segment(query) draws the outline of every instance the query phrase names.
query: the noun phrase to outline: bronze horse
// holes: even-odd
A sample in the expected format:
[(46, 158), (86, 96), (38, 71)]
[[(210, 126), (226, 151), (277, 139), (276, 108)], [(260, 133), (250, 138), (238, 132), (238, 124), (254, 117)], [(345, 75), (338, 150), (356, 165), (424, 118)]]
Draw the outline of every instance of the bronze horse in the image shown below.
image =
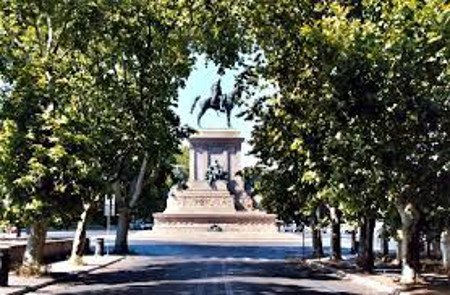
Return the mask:
[[(208, 109), (212, 109), (218, 112), (225, 112), (227, 116), (227, 124), (230, 129), (231, 127), (231, 121), (230, 123), (231, 112), (237, 100), (241, 97), (242, 91), (242, 86), (236, 83), (233, 90), (228, 94), (224, 94), (221, 98), (222, 102), (218, 102), (214, 103), (212, 96), (202, 99), (199, 104), (200, 106), (200, 111), (197, 118), (197, 125), (201, 128), (200, 122), (202, 117)], [(194, 101), (191, 108), (191, 114), (192, 114), (198, 101), (201, 99), (201, 96), (197, 96)], [(223, 107), (221, 110), (221, 106)]]

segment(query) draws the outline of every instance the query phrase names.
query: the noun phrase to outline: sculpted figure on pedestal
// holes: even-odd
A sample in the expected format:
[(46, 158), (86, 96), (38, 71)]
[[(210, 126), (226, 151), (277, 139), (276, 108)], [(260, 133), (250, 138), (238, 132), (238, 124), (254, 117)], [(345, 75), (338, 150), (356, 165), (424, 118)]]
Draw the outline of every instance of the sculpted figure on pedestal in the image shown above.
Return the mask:
[[(205, 98), (199, 102), (200, 110), (197, 119), (197, 123), (200, 128), (201, 126), (201, 119), (205, 113), (208, 109), (212, 109), (217, 111), (226, 113), (227, 117), (227, 125), (230, 129), (231, 123), (230, 119), (232, 110), (237, 101), (241, 96), (243, 91), (243, 87), (238, 83), (236, 83), (234, 89), (230, 93), (226, 94), (222, 94), (222, 90), (219, 79), (217, 82), (213, 84), (211, 91), (211, 96)], [(195, 108), (197, 103), (201, 98), (201, 96), (197, 96), (194, 101), (191, 108), (191, 115)]]
[(172, 171), (173, 179), (175, 183), (175, 186), (179, 189), (186, 189), (187, 187), (187, 181), (188, 177), (187, 174), (181, 166), (177, 165), (175, 165)]
[(217, 160), (213, 163), (213, 164), (209, 166), (205, 177), (211, 187), (214, 188), (215, 184), (216, 181), (221, 180), (225, 180), (226, 178), (227, 173), (223, 170), (223, 167), (219, 164)]
[(213, 85), (211, 89), (211, 105), (215, 108), (219, 108), (217, 109), (221, 112), (223, 112), (225, 111), (224, 106), (224, 98), (222, 94), (221, 81), (219, 78)]
[(172, 186), (169, 191), (166, 202), (166, 209), (167, 211), (174, 210), (178, 205), (177, 199), (176, 196), (176, 191), (178, 190), (177, 186)]
[(174, 180), (175, 184), (171, 186), (171, 187), (168, 193), (166, 203), (166, 210), (170, 211), (173, 210), (178, 207), (177, 196), (177, 192), (188, 188), (187, 183), (187, 175), (186, 173), (181, 166), (175, 165), (172, 171), (173, 182)]
[(234, 178), (234, 179), (229, 182), (228, 187), (229, 190), (231, 194), (235, 196), (235, 206), (237, 210), (242, 211), (251, 211), (255, 210), (254, 201), (252, 197), (247, 191), (245, 187), (245, 182), (241, 174), (237, 173)]

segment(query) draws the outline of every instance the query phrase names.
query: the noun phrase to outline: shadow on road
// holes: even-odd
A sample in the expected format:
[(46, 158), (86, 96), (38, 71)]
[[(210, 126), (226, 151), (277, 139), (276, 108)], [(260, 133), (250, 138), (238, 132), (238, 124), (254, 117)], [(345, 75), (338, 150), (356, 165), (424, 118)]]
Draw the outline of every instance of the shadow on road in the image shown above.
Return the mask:
[[(203, 294), (208, 295), (227, 294), (359, 294), (353, 293), (338, 292), (350, 289), (334, 288), (341, 283), (339, 277), (321, 270), (315, 270), (310, 267), (291, 262), (285, 258), (301, 257), (303, 253), (301, 247), (261, 246), (224, 246), (208, 245), (164, 244), (151, 244), (133, 245), (132, 249), (137, 255), (130, 256), (109, 268), (76, 278), (72, 278), (55, 289), (42, 289), (34, 294), (148, 294)], [(308, 248), (304, 252), (308, 255), (312, 250)]]
[[(98, 291), (89, 291), (75, 293), (84, 295), (91, 294), (110, 294), (114, 295), (118, 294), (122, 295), (127, 294), (174, 294), (178, 295), (199, 294), (215, 295), (226, 294), (262, 294), (266, 295), (279, 294), (307, 294), (311, 295), (344, 294), (350, 295), (355, 293), (327, 291), (317, 291), (307, 287), (292, 285), (264, 284), (256, 283), (240, 283), (238, 287), (233, 287), (233, 292), (228, 292), (225, 290), (217, 290), (216, 284), (203, 284), (200, 290), (198, 284), (186, 283), (178, 285), (175, 290), (173, 284), (162, 283), (153, 286), (143, 285), (135, 285), (127, 287), (122, 287), (114, 289), (106, 289), (102, 292)], [(36, 293), (37, 294), (45, 294), (44, 292)], [(59, 293), (62, 294), (74, 294), (72, 293)]]
[[(70, 285), (77, 291), (71, 292), (58, 292), (58, 294), (197, 294), (312, 294), (353, 294), (351, 293), (340, 293), (333, 290), (319, 291), (316, 288), (328, 281), (338, 281), (339, 278), (321, 271), (315, 271), (308, 267), (280, 262), (237, 262), (215, 261), (186, 261), (173, 263), (153, 262), (147, 258), (147, 263), (142, 263), (132, 270), (122, 271), (119, 265), (115, 271), (101, 272), (88, 275), (77, 279)], [(44, 290), (35, 294), (45, 294)], [(139, 259), (137, 256), (129, 259)]]

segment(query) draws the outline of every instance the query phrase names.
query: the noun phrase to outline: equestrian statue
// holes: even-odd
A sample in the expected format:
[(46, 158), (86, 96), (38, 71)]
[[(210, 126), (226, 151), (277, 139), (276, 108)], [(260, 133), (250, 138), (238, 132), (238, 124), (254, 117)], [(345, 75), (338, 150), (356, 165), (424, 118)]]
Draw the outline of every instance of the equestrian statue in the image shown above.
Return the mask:
[[(201, 119), (202, 117), (208, 109), (212, 109), (218, 112), (226, 113), (227, 117), (227, 124), (230, 129), (231, 127), (231, 121), (230, 123), (231, 112), (234, 106), (237, 101), (241, 96), (242, 92), (242, 86), (238, 83), (236, 83), (233, 90), (228, 94), (222, 94), (221, 81), (220, 79), (214, 83), (211, 88), (211, 96), (203, 99), (199, 102), (200, 110), (197, 119), (197, 124), (201, 129)], [(201, 96), (197, 96), (194, 101), (191, 108), (191, 114), (192, 114), (198, 101), (201, 99)]]

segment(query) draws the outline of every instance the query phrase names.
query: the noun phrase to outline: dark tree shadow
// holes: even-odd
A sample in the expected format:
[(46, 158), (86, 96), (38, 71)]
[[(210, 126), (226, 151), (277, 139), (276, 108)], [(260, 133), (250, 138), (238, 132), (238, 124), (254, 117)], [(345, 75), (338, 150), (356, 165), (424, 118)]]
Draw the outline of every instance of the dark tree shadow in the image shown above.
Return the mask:
[[(187, 283), (172, 284), (170, 283), (164, 283), (150, 286), (146, 285), (136, 285), (125, 287), (107, 287), (103, 290), (93, 291), (77, 292), (76, 294), (86, 295), (91, 294), (104, 294), (119, 295), (128, 294), (132, 295), (137, 294), (175, 294), (179, 295), (202, 294), (209, 295), (248, 294), (259, 294), (263, 295), (282, 294), (301, 294), (316, 295), (347, 294), (349, 295), (358, 293), (351, 293), (328, 291), (319, 291), (306, 287), (291, 285), (268, 284), (240, 283), (233, 287), (232, 293), (223, 288), (218, 288), (216, 284), (206, 283), (202, 285)], [(35, 294), (46, 294), (44, 291)], [(62, 294), (75, 294), (73, 293), (59, 293)]]
[[(339, 281), (340, 277), (323, 270), (319, 270), (297, 263), (291, 263), (285, 258), (298, 258), (304, 253), (312, 252), (311, 247), (303, 251), (301, 247), (263, 246), (230, 246), (196, 245), (168, 243), (133, 245), (132, 250), (141, 256), (132, 256), (122, 270), (120, 262), (113, 268), (78, 276), (69, 276), (64, 279), (65, 283), (70, 283), (70, 288), (58, 293), (44, 290), (35, 291), (35, 294), (203, 294), (207, 295), (226, 294), (361, 294), (357, 293), (341, 293), (329, 289), (330, 281)], [(51, 274), (57, 277), (62, 274)]]
[[(338, 277), (332, 274), (314, 270), (308, 267), (277, 261), (260, 262), (224, 261), (187, 261), (172, 263), (152, 263), (150, 259), (148, 264), (141, 265), (134, 270), (102, 272), (95, 273), (68, 279), (71, 283), (71, 287), (81, 287), (90, 291), (84, 291), (78, 290), (72, 293), (58, 293), (62, 294), (208, 294), (337, 294), (359, 294), (357, 293), (342, 293), (331, 291), (318, 291), (307, 286), (320, 286), (328, 281), (339, 281)], [(45, 294), (45, 290), (35, 292)], [(233, 293), (226, 293), (229, 288)]]

